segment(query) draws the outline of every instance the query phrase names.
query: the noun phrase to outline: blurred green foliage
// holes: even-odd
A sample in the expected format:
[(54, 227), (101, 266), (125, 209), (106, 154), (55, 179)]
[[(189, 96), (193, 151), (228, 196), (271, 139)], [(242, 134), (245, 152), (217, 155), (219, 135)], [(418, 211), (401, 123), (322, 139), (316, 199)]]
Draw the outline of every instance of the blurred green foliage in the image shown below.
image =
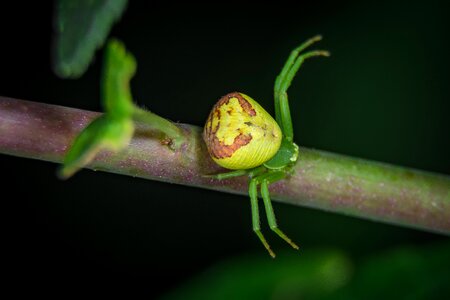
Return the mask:
[(230, 260), (224, 261), (204, 272), (196, 278), (190, 281), (170, 295), (163, 299), (215, 299), (219, 300), (234, 299), (315, 299), (329, 294), (346, 284), (350, 277), (352, 267), (347, 257), (337, 251), (314, 251), (308, 250), (300, 255), (284, 253), (273, 260), (263, 256), (247, 255)]
[(212, 299), (261, 300), (268, 299), (279, 300), (302, 299), (342, 300), (373, 299), (442, 299), (450, 295), (450, 243), (443, 243), (425, 247), (405, 247), (385, 252), (378, 253), (357, 263), (351, 261), (349, 257), (340, 252), (309, 249), (303, 251), (300, 255), (284, 253), (274, 260), (256, 256), (243, 256), (222, 262), (210, 268), (163, 298), (164, 299)]
[(422, 247), (416, 247), (412, 246), (399, 248), (375, 254), (361, 261), (356, 264), (356, 269), (352, 279), (348, 284), (334, 294), (324, 298), (329, 300), (342, 299), (424, 299), (447, 299), (450, 295), (450, 243), (446, 242)]
[(54, 26), (55, 28), (54, 55), (53, 60), (54, 70), (60, 77), (67, 78), (78, 78), (84, 73), (93, 58), (95, 51), (102, 46), (109, 34), (111, 27), (120, 17), (125, 9), (127, 4), (127, 0), (58, 0), (56, 2)]

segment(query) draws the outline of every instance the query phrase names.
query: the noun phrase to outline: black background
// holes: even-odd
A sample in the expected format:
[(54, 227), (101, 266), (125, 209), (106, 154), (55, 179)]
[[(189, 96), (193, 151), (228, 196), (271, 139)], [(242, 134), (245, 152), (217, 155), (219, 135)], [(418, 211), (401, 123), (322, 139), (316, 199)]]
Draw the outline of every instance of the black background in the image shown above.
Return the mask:
[[(115, 25), (111, 35), (123, 40), (138, 62), (138, 71), (132, 83), (135, 101), (174, 121), (202, 125), (211, 107), (220, 96), (232, 91), (241, 91), (251, 95), (272, 113), (272, 84), (289, 51), (300, 42), (318, 33), (326, 37), (319, 47), (331, 51), (333, 57), (309, 62), (302, 69), (289, 92), (291, 101), (297, 142), (304, 146), (446, 174), (450, 174), (448, 55), (449, 26), (447, 9), (441, 1), (418, 3), (382, 1), (363, 4), (357, 1), (286, 4), (277, 2), (244, 6), (238, 3), (196, 4), (157, 3), (148, 6), (136, 1), (131, 3), (120, 22)], [(51, 295), (145, 295), (150, 298), (163, 294), (217, 262), (243, 254), (266, 255), (251, 230), (249, 203), (245, 197), (85, 170), (64, 182), (55, 177), (56, 164), (0, 155), (2, 220), (2, 268), (9, 290), (19, 294), (27, 293)], [(95, 62), (80, 80), (61, 80), (51, 71), (52, 5), (18, 1), (1, 7), (0, 95), (16, 98), (99, 111), (99, 83), (102, 52), (98, 52)], [(442, 236), (283, 204), (274, 204), (281, 225), (303, 248), (330, 247), (342, 249), (356, 261), (366, 256), (403, 245), (422, 245), (448, 239)], [(270, 235), (269, 240), (281, 255), (287, 246)]]

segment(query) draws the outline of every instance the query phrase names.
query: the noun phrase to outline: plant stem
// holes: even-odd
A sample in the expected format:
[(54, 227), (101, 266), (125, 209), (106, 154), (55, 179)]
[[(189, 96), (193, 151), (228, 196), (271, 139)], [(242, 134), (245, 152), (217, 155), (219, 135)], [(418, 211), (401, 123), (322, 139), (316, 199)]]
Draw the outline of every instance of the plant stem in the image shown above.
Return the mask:
[[(312, 207), (334, 212), (436, 232), (450, 235), (450, 177), (376, 162), (358, 159), (336, 154), (301, 147), (294, 175), (270, 186), (272, 198), (287, 203)], [(239, 194), (247, 195), (247, 178), (240, 178), (217, 180), (203, 176), (224, 171), (209, 158), (201, 136), (201, 129), (195, 126), (179, 124), (185, 141), (178, 150), (174, 151), (161, 144), (156, 132), (142, 123), (137, 125), (136, 132), (128, 148), (116, 155), (102, 151), (88, 167), (92, 169), (162, 181)], [(0, 153), (60, 163), (74, 138), (98, 113), (63, 107), (0, 97)]]
[(168, 144), (169, 144), (171, 149), (176, 150), (182, 145), (184, 138), (183, 134), (180, 128), (170, 121), (155, 114), (149, 111), (144, 110), (134, 106), (133, 117), (133, 121), (141, 122), (149, 126), (149, 129), (154, 130), (158, 130), (166, 135), (161, 139), (165, 139)]

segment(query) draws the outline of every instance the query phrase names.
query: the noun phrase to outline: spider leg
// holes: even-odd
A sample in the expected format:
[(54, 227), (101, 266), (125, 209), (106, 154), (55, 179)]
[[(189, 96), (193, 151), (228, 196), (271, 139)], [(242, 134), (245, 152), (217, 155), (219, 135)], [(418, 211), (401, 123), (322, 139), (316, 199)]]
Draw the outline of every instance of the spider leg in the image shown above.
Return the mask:
[(281, 84), (284, 79), (299, 55), (301, 51), (302, 51), (316, 42), (320, 41), (322, 38), (322, 36), (318, 35), (309, 39), (293, 50), (291, 52), (287, 60), (284, 65), (282, 70), (276, 79), (274, 89), (275, 94), (277, 94), (280, 89)]
[(275, 107), (276, 121), (281, 127), (284, 134), (288, 141), (293, 141), (293, 133), (292, 122), (289, 107), (287, 91), (295, 75), (305, 60), (311, 57), (318, 56), (329, 56), (329, 52), (320, 50), (315, 50), (300, 54), (305, 49), (317, 41), (321, 40), (321, 36), (316, 36), (308, 40), (292, 51), (282, 70), (275, 81), (274, 91)]
[(256, 178), (252, 178), (250, 181), (249, 188), (249, 194), (251, 202), (252, 221), (253, 229), (253, 230), (256, 234), (260, 240), (271, 256), (273, 259), (275, 256), (275, 254), (271, 249), (269, 245), (263, 235), (260, 228), (260, 220), (258, 203), (257, 186), (258, 183)]
[(249, 170), (236, 170), (234, 171), (211, 175), (205, 175), (202, 177), (216, 179), (221, 180), (246, 175), (248, 174)]
[(283, 239), (295, 249), (299, 249), (299, 247), (284, 233), (279, 229), (274, 212), (269, 193), (268, 185), (270, 182), (277, 181), (285, 177), (285, 173), (280, 171), (275, 172), (271, 173), (262, 176), (261, 181), (261, 193), (264, 203), (268, 222), (271, 229), (273, 231), (279, 236)]
[(321, 35), (317, 35), (310, 39), (305, 42), (293, 50), (291, 52), (287, 60), (284, 65), (282, 70), (275, 80), (274, 90), (275, 106), (275, 110), (276, 120), (281, 127), (282, 122), (281, 113), (279, 107), (279, 92), (281, 84), (294, 63), (300, 52), (314, 43), (322, 39)]
[(202, 177), (216, 179), (220, 180), (247, 175), (251, 178), (262, 173), (263, 172), (267, 170), (264, 166), (260, 166), (252, 169), (238, 170), (218, 174), (210, 175), (205, 175)]
[(283, 79), (282, 77), (280, 84), (278, 92), (286, 92), (290, 85), (294, 77), (305, 60), (309, 58), (319, 56), (323, 56), (327, 57), (330, 55), (328, 51), (320, 50), (314, 50), (302, 54), (298, 56), (296, 60), (290, 69), (287, 73)]
[(255, 178), (253, 177), (258, 176), (268, 170), (267, 169), (264, 165), (260, 165), (262, 166), (259, 166), (249, 170), (248, 172), (248, 176), (251, 178)]

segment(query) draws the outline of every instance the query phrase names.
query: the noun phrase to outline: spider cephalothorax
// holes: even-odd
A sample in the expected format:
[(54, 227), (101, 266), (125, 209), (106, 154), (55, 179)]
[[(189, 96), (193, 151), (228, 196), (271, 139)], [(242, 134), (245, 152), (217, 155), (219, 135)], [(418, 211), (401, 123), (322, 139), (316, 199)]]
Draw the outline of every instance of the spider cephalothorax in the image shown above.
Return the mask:
[(270, 228), (293, 247), (298, 250), (298, 246), (279, 229), (275, 217), (269, 194), (268, 185), (284, 178), (290, 174), (298, 156), (298, 147), (293, 141), (293, 130), (288, 100), (287, 91), (295, 75), (305, 59), (316, 56), (329, 56), (328, 51), (312, 51), (300, 53), (306, 48), (315, 42), (321, 40), (320, 35), (310, 39), (292, 51), (281, 72), (276, 79), (274, 88), (275, 120), (254, 100), (245, 94), (234, 92), (221, 97), (211, 111), (205, 125), (203, 136), (212, 159), (221, 166), (235, 171), (209, 176), (220, 180), (233, 177), (246, 175), (250, 177), (249, 188), (249, 194), (251, 202), (253, 229), (272, 257), (276, 256), (261, 233), (260, 227), (257, 186), (260, 185), (261, 195), (263, 199)]

